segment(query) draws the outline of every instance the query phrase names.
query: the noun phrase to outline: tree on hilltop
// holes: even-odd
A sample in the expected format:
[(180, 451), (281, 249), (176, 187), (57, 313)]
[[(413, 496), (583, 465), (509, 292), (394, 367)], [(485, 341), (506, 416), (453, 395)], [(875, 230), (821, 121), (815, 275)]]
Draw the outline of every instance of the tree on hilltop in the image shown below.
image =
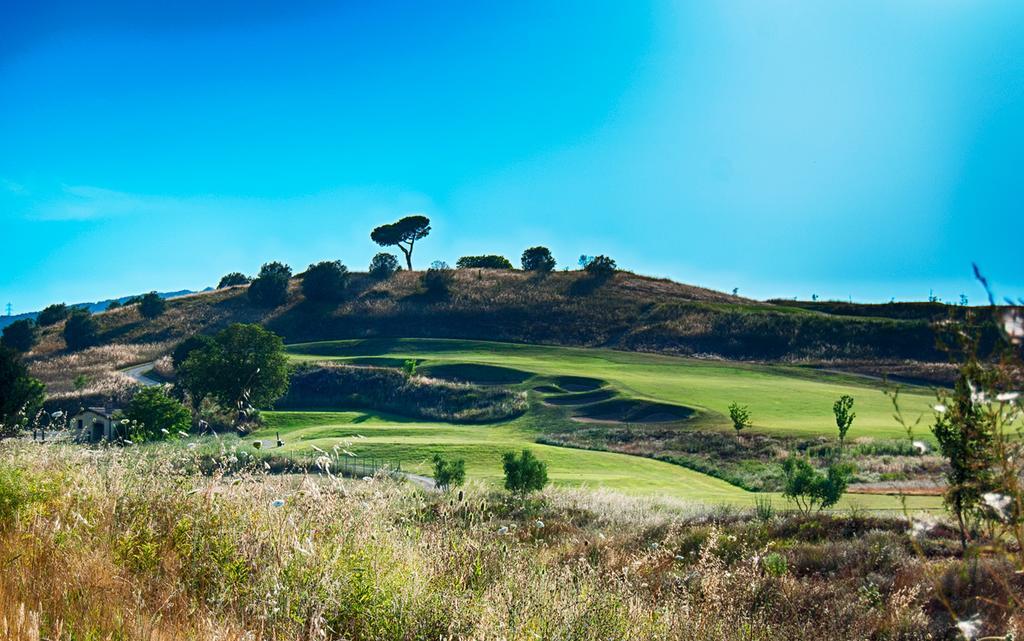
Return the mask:
[(471, 268), (494, 269), (505, 269), (509, 270), (513, 269), (511, 262), (505, 257), (498, 255), (482, 255), (478, 256), (466, 256), (459, 258), (456, 264), (456, 268), (463, 269)]
[(369, 266), (368, 271), (370, 276), (379, 280), (385, 280), (391, 277), (394, 273), (401, 268), (396, 257), (391, 253), (381, 252), (374, 255)]
[(232, 272), (223, 276), (218, 283), (217, 289), (221, 289), (241, 285), (245, 285), (250, 283), (251, 279), (247, 276), (239, 272)]
[(250, 284), (247, 293), (251, 302), (262, 307), (276, 307), (285, 303), (287, 299), (289, 281), (292, 275), (292, 271), (290, 267), (282, 263), (274, 261), (263, 265), (258, 275)]
[(416, 241), (427, 236), (431, 230), (429, 218), (421, 215), (406, 216), (394, 223), (379, 226), (372, 231), (370, 236), (372, 240), (381, 246), (391, 246), (398, 247), (405, 256), (408, 270), (412, 271), (412, 264), (411, 260), (414, 246)]
[(549, 249), (542, 246), (534, 246), (523, 251), (521, 258), (521, 263), (522, 269), (526, 271), (551, 272), (557, 264)]
[(339, 302), (344, 298), (349, 276), (347, 267), (339, 261), (324, 261), (310, 265), (303, 276), (302, 289), (307, 300), (319, 302)]
[(95, 345), (98, 340), (99, 327), (96, 321), (88, 310), (82, 309), (76, 309), (67, 319), (63, 331), (63, 336), (69, 350), (77, 351)]
[(150, 319), (158, 317), (164, 313), (167, 305), (165, 300), (154, 291), (152, 291), (139, 297), (139, 314), (145, 318)]
[(36, 320), (37, 324), (41, 327), (53, 325), (66, 319), (69, 315), (70, 311), (67, 305), (63, 303), (56, 303), (47, 306), (39, 313)]

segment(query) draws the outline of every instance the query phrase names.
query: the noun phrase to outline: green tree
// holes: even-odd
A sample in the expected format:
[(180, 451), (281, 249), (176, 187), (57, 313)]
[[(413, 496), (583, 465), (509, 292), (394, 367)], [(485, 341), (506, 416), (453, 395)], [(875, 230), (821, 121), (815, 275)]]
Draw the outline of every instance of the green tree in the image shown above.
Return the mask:
[(940, 410), (932, 429), (941, 453), (949, 463), (946, 473), (947, 487), (944, 498), (946, 504), (957, 518), (962, 547), (967, 547), (968, 518), (979, 509), (985, 492), (990, 491), (995, 483), (993, 473), (996, 456), (994, 449), (995, 436), (991, 422), (984, 412), (984, 403), (978, 390), (988, 388), (989, 374), (973, 359), (964, 364), (952, 393), (940, 394)]
[(75, 351), (95, 345), (98, 341), (99, 328), (96, 321), (88, 310), (82, 309), (76, 309), (67, 318), (63, 332), (63, 336), (68, 349)]
[(751, 426), (751, 416), (748, 406), (740, 406), (737, 402), (732, 402), (728, 409), (733, 426), (738, 436), (741, 430)]
[(22, 319), (12, 323), (4, 328), (0, 340), (0, 346), (6, 347), (23, 353), (31, 351), (38, 341), (38, 332), (35, 323), (30, 319)]
[(105, 311), (112, 311), (120, 308), (124, 305), (118, 300), (112, 300), (108, 302)]
[(66, 319), (69, 315), (70, 311), (66, 304), (62, 303), (56, 303), (45, 307), (38, 315), (36, 319), (37, 324), (41, 327), (53, 325)]
[(549, 272), (553, 270), (556, 265), (556, 261), (548, 248), (543, 246), (534, 246), (523, 251), (521, 258), (521, 263), (522, 269), (526, 271), (545, 272)]
[(481, 255), (477, 256), (466, 256), (459, 258), (456, 264), (456, 268), (463, 269), (471, 268), (492, 269), (513, 269), (511, 262), (505, 257), (498, 255)]
[(584, 270), (589, 274), (596, 277), (608, 277), (614, 274), (617, 269), (616, 261), (609, 257), (604, 255), (599, 255), (590, 257), (585, 261)]
[(853, 411), (854, 401), (853, 397), (849, 395), (843, 395), (833, 404), (833, 411), (838, 430), (840, 443), (840, 457), (844, 448), (846, 436), (851, 426), (856, 415)]
[(201, 334), (195, 334), (180, 342), (172, 351), (171, 356), (173, 367), (177, 370), (192, 352), (197, 349), (206, 347), (215, 341), (212, 336)]
[(30, 376), (27, 368), (16, 351), (6, 347), (0, 347), (0, 438), (17, 435), (25, 425), (42, 407), (45, 389), (43, 383)]
[(429, 218), (421, 215), (406, 216), (394, 223), (379, 226), (372, 231), (370, 236), (373, 241), (381, 246), (394, 246), (401, 250), (405, 257), (408, 269), (412, 271), (412, 264), (411, 260), (415, 242), (429, 235), (431, 230)]
[(318, 302), (338, 302), (344, 299), (348, 282), (349, 273), (347, 267), (339, 261), (322, 261), (322, 262), (310, 265), (303, 276), (302, 289), (307, 300)]
[(257, 306), (270, 308), (279, 306), (287, 302), (289, 281), (292, 275), (291, 267), (279, 262), (271, 262), (263, 265), (259, 273), (249, 286), (247, 293), (249, 300)]
[(465, 459), (447, 460), (436, 453), (432, 459), (433, 463), (434, 480), (438, 488), (445, 491), (454, 486), (461, 486), (465, 480)]
[(280, 337), (258, 325), (236, 323), (218, 333), (210, 343), (191, 351), (179, 368), (179, 379), (183, 387), (190, 392), (197, 403), (209, 396), (223, 407), (244, 409), (267, 407), (283, 395), (288, 388), (289, 374), (283, 343)]
[(217, 289), (249, 284), (251, 281), (249, 277), (239, 272), (232, 272), (223, 276), (218, 283)]
[(373, 256), (368, 269), (369, 276), (379, 280), (385, 280), (391, 277), (394, 273), (401, 268), (396, 257), (392, 254), (384, 252), (380, 252)]
[(167, 305), (166, 301), (154, 291), (152, 291), (139, 297), (139, 312), (141, 316), (148, 319), (152, 319), (161, 315), (165, 312)]
[(140, 389), (133, 397), (124, 412), (124, 417), (135, 424), (135, 432), (130, 436), (144, 440), (158, 440), (180, 432), (187, 432), (191, 423), (191, 414), (180, 402), (169, 396), (161, 386), (153, 386)]
[(846, 489), (852, 476), (853, 468), (847, 464), (837, 463), (829, 466), (825, 474), (814, 469), (805, 457), (790, 456), (783, 463), (784, 481), (783, 496), (795, 503), (801, 512), (807, 514), (816, 508), (819, 510), (831, 507), (837, 503)]
[(548, 484), (547, 465), (535, 457), (531, 450), (524, 449), (518, 458), (513, 451), (504, 453), (502, 458), (505, 478), (504, 487), (511, 492), (524, 497), (529, 493), (543, 489)]

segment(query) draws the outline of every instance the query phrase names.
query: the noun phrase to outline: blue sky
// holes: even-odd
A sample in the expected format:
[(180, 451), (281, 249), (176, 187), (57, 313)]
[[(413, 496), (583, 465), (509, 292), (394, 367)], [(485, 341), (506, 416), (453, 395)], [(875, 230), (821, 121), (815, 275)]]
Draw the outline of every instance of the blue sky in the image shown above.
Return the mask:
[(827, 297), (872, 300), (942, 298), (982, 300), (969, 268), (976, 260), (1004, 295), (1024, 296), (1018, 237), (1024, 202), (1024, 3), (1017, 1), (913, 0), (657, 2), (339, 3), (265, 0), (169, 3), (43, 0), (6, 7), (0, 26), (0, 236), (6, 253), (0, 273), (0, 301), (25, 312), (54, 301), (84, 301), (157, 289), (202, 288), (229, 271), (254, 272), (266, 260), (283, 260), (298, 268), (329, 257), (361, 270), (378, 249), (367, 236), (373, 226), (416, 211), (434, 219), (434, 233), (417, 248), (417, 264), (475, 253), (501, 253), (515, 260), (527, 245), (547, 244), (562, 265), (574, 265), (579, 254), (609, 253), (628, 269), (758, 297)]

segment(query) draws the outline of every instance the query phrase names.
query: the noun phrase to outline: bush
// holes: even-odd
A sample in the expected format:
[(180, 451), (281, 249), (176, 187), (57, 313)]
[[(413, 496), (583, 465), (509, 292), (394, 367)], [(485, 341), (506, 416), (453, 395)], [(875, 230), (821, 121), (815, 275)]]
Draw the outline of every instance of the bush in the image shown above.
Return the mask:
[(89, 311), (82, 309), (76, 309), (67, 319), (63, 332), (63, 336), (69, 350), (77, 351), (95, 345), (98, 341), (98, 324)]
[(368, 269), (369, 275), (378, 280), (385, 280), (389, 278), (400, 269), (400, 266), (397, 257), (392, 254), (384, 252), (380, 252), (373, 256)]
[(156, 318), (164, 313), (167, 305), (165, 300), (154, 291), (152, 291), (139, 297), (139, 312), (142, 317), (149, 319)]
[(525, 497), (528, 493), (542, 489), (548, 484), (547, 465), (536, 458), (530, 450), (524, 449), (518, 458), (513, 452), (505, 452), (502, 458), (505, 477), (504, 485), (507, 490)]
[(819, 510), (829, 508), (837, 503), (848, 486), (853, 470), (849, 464), (834, 464), (829, 466), (825, 475), (816, 471), (804, 457), (791, 456), (782, 463), (785, 476), (783, 495), (795, 503), (802, 513), (810, 513), (815, 507)]
[(343, 300), (348, 282), (348, 268), (339, 261), (323, 261), (316, 264), (310, 265), (303, 277), (302, 284), (303, 293), (308, 300), (318, 302), (339, 302)]
[(454, 280), (454, 276), (451, 269), (445, 264), (435, 262), (421, 277), (421, 284), (426, 294), (433, 298), (446, 298), (450, 293), (451, 286)]
[(196, 334), (184, 340), (176, 346), (171, 355), (173, 367), (177, 370), (192, 352), (197, 349), (206, 347), (211, 344), (214, 340), (211, 336), (200, 334)]
[(191, 418), (189, 411), (179, 402), (169, 396), (160, 385), (140, 389), (133, 397), (124, 413), (125, 418), (133, 423), (133, 430), (130, 436), (135, 440), (158, 440), (180, 432), (187, 432), (190, 426)]
[(464, 459), (459, 459), (450, 461), (445, 459), (439, 455), (435, 454), (432, 460), (433, 464), (434, 479), (439, 489), (446, 491), (453, 486), (461, 486), (465, 480), (465, 463)]
[(258, 275), (249, 286), (247, 293), (250, 301), (254, 304), (263, 307), (277, 307), (287, 302), (288, 294), (288, 286), (292, 273), (291, 268), (279, 262), (271, 262), (263, 265)]
[(249, 277), (239, 272), (231, 272), (231, 273), (224, 275), (220, 280), (218, 284), (217, 289), (249, 284), (251, 280)]
[(29, 418), (36, 414), (42, 406), (44, 398), (44, 385), (36, 379), (29, 376), (28, 369), (14, 350), (0, 346), (0, 437), (15, 435)]
[(584, 269), (588, 274), (598, 277), (607, 277), (612, 275), (617, 269), (616, 261), (609, 257), (602, 255), (598, 255), (593, 257), (589, 257), (585, 260)]
[(37, 324), (41, 327), (53, 325), (68, 318), (70, 311), (66, 304), (61, 303), (52, 304), (44, 308), (38, 315), (36, 319)]
[(557, 264), (548, 248), (541, 246), (534, 246), (523, 251), (521, 258), (521, 263), (522, 269), (526, 271), (545, 272), (551, 272)]
[(29, 319), (23, 319), (14, 322), (4, 328), (0, 340), (0, 346), (6, 347), (21, 352), (29, 352), (38, 343), (38, 332), (35, 323)]
[(498, 255), (481, 255), (477, 256), (465, 256), (460, 258), (456, 263), (456, 267), (460, 269), (472, 268), (495, 269), (513, 269), (512, 264), (505, 257)]

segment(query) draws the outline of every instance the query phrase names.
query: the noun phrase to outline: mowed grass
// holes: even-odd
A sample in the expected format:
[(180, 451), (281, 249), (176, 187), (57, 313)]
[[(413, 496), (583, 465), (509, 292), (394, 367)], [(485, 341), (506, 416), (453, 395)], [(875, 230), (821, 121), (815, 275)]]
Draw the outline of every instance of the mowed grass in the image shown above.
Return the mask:
[[(575, 375), (603, 379), (625, 396), (688, 406), (697, 410), (702, 426), (731, 429), (727, 408), (733, 401), (750, 407), (754, 430), (790, 435), (836, 435), (832, 404), (840, 395), (849, 394), (855, 398), (856, 421), (848, 437), (903, 438), (906, 434), (893, 418), (893, 406), (879, 383), (861, 377), (841, 375), (788, 366), (743, 364), (601, 349), (572, 348), (477, 341), (433, 339), (371, 339), (298, 344), (289, 346), (290, 357), (297, 360), (362, 359), (371, 356), (399, 359), (414, 358), (427, 363), (472, 363), (502, 366), (547, 376)], [(926, 388), (908, 387), (901, 392), (901, 408), (911, 420), (929, 412), (934, 398)], [(926, 427), (915, 438), (932, 439)]]
[[(757, 498), (771, 498), (778, 509), (785, 506), (784, 498), (776, 494), (748, 492), (718, 479), (675, 465), (650, 459), (608, 452), (581, 450), (543, 445), (533, 442), (537, 434), (527, 417), (496, 425), (462, 425), (422, 422), (368, 412), (265, 412), (265, 428), (252, 435), (252, 439), (273, 440), (279, 432), (286, 445), (269, 453), (311, 458), (317, 455), (314, 445), (329, 452), (337, 445), (339, 453), (347, 450), (358, 456), (400, 461), (403, 471), (431, 475), (430, 459), (436, 453), (452, 458), (466, 459), (468, 477), (498, 484), (502, 480), (501, 453), (529, 448), (548, 464), (550, 481), (559, 485), (609, 489), (627, 494), (666, 496), (696, 501), (751, 506)], [(904, 506), (895, 496), (855, 495), (844, 500), (842, 507), (856, 506), (873, 510), (903, 510)], [(939, 500), (933, 497), (909, 497), (905, 508), (912, 511), (938, 508)]]

